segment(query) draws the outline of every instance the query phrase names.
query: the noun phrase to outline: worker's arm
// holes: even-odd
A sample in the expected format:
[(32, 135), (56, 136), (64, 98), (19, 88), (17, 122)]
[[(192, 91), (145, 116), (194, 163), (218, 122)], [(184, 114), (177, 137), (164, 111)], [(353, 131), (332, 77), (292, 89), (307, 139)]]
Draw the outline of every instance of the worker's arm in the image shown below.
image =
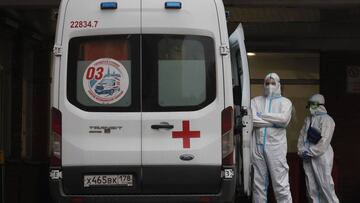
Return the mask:
[(263, 113), (261, 112), (260, 111), (257, 107), (256, 102), (253, 100), (251, 100), (251, 106), (253, 118), (253, 126), (258, 128), (267, 127), (272, 127), (273, 125), (273, 124), (269, 122), (264, 120), (257, 115)]
[(316, 157), (321, 156), (328, 148), (330, 144), (333, 134), (335, 128), (335, 124), (331, 117), (325, 115), (326, 117), (321, 122), (321, 138), (317, 144), (311, 144), (309, 149), (310, 153), (311, 156)]
[(254, 127), (262, 128), (263, 127), (272, 127), (275, 126), (271, 123), (262, 119), (256, 115), (256, 113), (254, 114), (253, 112), (253, 123)]
[(281, 112), (277, 113), (270, 113), (272, 112), (267, 113), (263, 113), (261, 116), (261, 118), (265, 121), (272, 123), (275, 127), (279, 127), (286, 128), (289, 123), (291, 118), (292, 106), (291, 102), (289, 100), (285, 100), (285, 101), (281, 107)]
[(302, 156), (303, 152), (306, 151), (307, 151), (305, 144), (305, 139), (307, 135), (307, 128), (309, 120), (307, 117), (304, 122), (304, 124), (299, 134), (297, 146), (298, 151), (298, 155), (301, 156)]

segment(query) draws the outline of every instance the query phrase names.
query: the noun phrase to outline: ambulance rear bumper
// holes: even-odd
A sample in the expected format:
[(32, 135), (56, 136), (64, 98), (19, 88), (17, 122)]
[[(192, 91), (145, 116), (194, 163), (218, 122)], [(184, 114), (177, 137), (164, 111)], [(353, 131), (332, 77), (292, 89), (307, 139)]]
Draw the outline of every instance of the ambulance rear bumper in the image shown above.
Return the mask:
[[(63, 203), (82, 202), (86, 203), (115, 202), (140, 203), (148, 203), (152, 202), (157, 203), (162, 202), (166, 202), (170, 203), (175, 202), (185, 202), (183, 203), (192, 202), (227, 202), (231, 201), (234, 197), (236, 184), (236, 176), (232, 176), (234, 177), (228, 179), (220, 178), (218, 181), (218, 188), (220, 189), (213, 193), (201, 193), (188, 191), (185, 193), (178, 193), (175, 188), (167, 188), (167, 192), (162, 194), (158, 192), (158, 193), (139, 191), (134, 193), (122, 194), (78, 194), (74, 193), (70, 194), (64, 192), (63, 180), (50, 180), (50, 191), (53, 198), (54, 202), (59, 203)], [(172, 193), (169, 191), (173, 191)]]
[(74, 202), (95, 203), (99, 203), (110, 202), (115, 203), (115, 202), (138, 203), (152, 203), (166, 202), (170, 203), (181, 202), (185, 203), (196, 202), (227, 202), (231, 201), (234, 196), (235, 188), (235, 181), (231, 180), (223, 180), (221, 184), (221, 191), (216, 194), (187, 194), (165, 195), (145, 195), (141, 194), (127, 195), (67, 195), (62, 191), (62, 187), (60, 181), (51, 181), (50, 188), (54, 202), (59, 203), (70, 203)]

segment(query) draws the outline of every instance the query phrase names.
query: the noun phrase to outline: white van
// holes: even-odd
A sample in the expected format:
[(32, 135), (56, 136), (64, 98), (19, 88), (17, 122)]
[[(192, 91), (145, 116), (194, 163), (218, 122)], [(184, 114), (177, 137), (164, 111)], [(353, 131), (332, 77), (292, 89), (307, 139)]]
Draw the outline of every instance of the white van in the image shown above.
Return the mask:
[(249, 90), (249, 75), (243, 34), (241, 24), (231, 37), (228, 37), (224, 7), (221, 0), (181, 0), (177, 1), (157, 0), (114, 0), (110, 2), (99, 0), (62, 0), (60, 8), (54, 50), (52, 96), (52, 119), (50, 181), (51, 194), (57, 202), (232, 202), (237, 194), (249, 194), (251, 114), (249, 110), (250, 97)]

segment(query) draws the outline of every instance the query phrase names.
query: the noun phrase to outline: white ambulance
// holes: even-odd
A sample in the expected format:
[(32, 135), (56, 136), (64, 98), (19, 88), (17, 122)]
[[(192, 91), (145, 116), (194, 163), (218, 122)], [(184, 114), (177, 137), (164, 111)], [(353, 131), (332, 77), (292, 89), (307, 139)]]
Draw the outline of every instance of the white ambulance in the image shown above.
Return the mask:
[(51, 141), (50, 188), (54, 202), (201, 202), (233, 202), (238, 194), (249, 194), (251, 114), (249, 110), (249, 75), (243, 34), (241, 24), (229, 39), (228, 35), (224, 7), (221, 0), (181, 0), (177, 1), (157, 0), (63, 0), (60, 5), (54, 51), (52, 83), (52, 126)]

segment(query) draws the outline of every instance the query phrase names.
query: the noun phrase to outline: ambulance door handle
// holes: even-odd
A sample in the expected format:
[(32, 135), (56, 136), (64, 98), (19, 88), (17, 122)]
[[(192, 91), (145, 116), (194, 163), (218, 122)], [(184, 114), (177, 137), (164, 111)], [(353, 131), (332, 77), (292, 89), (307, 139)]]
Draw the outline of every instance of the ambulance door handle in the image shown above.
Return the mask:
[(152, 130), (153, 129), (158, 129), (156, 130), (161, 129), (173, 129), (174, 127), (175, 126), (168, 124), (170, 123), (165, 122), (161, 122), (160, 124), (151, 125)]

